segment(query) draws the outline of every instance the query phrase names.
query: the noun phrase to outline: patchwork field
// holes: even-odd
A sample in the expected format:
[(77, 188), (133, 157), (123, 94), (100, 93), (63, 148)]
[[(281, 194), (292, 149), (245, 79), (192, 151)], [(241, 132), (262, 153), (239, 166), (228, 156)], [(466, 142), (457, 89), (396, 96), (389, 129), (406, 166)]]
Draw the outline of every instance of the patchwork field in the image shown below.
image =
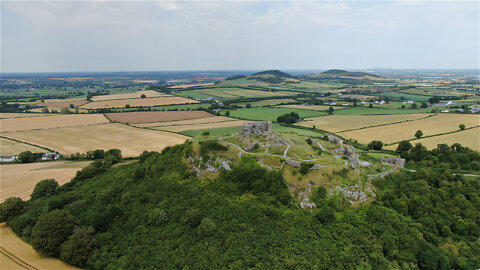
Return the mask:
[(144, 91), (139, 91), (131, 93), (114, 94), (110, 95), (104, 95), (94, 96), (90, 99), (95, 102), (100, 101), (112, 100), (125, 99), (136, 99), (141, 98), (141, 94), (146, 96), (146, 98), (159, 97), (164, 97), (171, 96), (171, 95), (160, 93), (156, 91), (152, 90), (146, 90)]
[(204, 124), (221, 122), (237, 120), (232, 118), (220, 116), (214, 116), (208, 115), (210, 116), (200, 118), (196, 118), (184, 120), (177, 120), (171, 121), (171, 120), (155, 122), (143, 123), (138, 124), (134, 124), (134, 126), (141, 127), (155, 127), (174, 126), (195, 125), (200, 124)]
[(347, 130), (358, 129), (368, 127), (381, 125), (404, 121), (410, 121), (420, 119), (429, 116), (429, 114), (408, 114), (404, 115), (332, 115), (320, 117), (310, 118), (305, 119), (305, 121), (297, 124), (298, 125), (312, 128), (315, 125), (316, 128), (333, 132), (341, 132)]
[(114, 113), (107, 113), (106, 116), (113, 121), (124, 123), (135, 124), (155, 122), (168, 121), (175, 121), (180, 120), (200, 118), (207, 117), (211, 117), (212, 115), (204, 111), (150, 111), (148, 112), (136, 112)]
[[(480, 125), (480, 115), (475, 115), (443, 114), (439, 114), (431, 117), (414, 121), (377, 127), (345, 132), (341, 134), (344, 138), (351, 138), (363, 143), (368, 143), (373, 140), (380, 140), (386, 143), (391, 143), (398, 142), (402, 140), (415, 138), (414, 135), (417, 130), (422, 130), (424, 136), (432, 135), (459, 130), (459, 124), (465, 124), (467, 128)], [(459, 139), (457, 142), (462, 143)], [(460, 136), (458, 132), (456, 136)]]
[(41, 129), (46, 129), (62, 127), (76, 126), (80, 126), (104, 123), (110, 122), (101, 114), (70, 114), (68, 115), (62, 115), (46, 116), (32, 117), (16, 118), (0, 119), (0, 132), (11, 132), (28, 130)]
[(267, 100), (263, 100), (251, 102), (247, 102), (237, 103), (239, 105), (246, 106), (246, 104), (250, 104), (252, 107), (271, 106), (280, 105), (278, 104), (294, 102), (296, 101), (293, 99), (269, 99)]
[(164, 147), (176, 144), (182, 143), (189, 138), (179, 134), (137, 128), (117, 123), (60, 128), (14, 132), (2, 134), (3, 136), (32, 143), (40, 146), (49, 148), (64, 154), (84, 153), (90, 150), (99, 149), (109, 150), (107, 149), (117, 148), (121, 150), (124, 157), (128, 157), (137, 156), (145, 150), (152, 151), (161, 151)]
[(72, 104), (75, 108), (83, 105), (89, 102), (86, 100), (74, 100), (70, 101), (66, 100), (68, 101), (54, 102), (36, 103), (35, 105), (43, 106), (48, 108), (51, 109), (71, 108), (70, 105)]
[(48, 152), (46, 150), (41, 148), (30, 145), (24, 143), (18, 142), (3, 138), (0, 137), (0, 155), (16, 155), (22, 152), (26, 151), (30, 151), (34, 153)]
[[(328, 110), (331, 106), (323, 105), (308, 105), (310, 106), (304, 105), (282, 105), (277, 107), (285, 108), (298, 109), (309, 110), (320, 111), (324, 111)], [(346, 108), (345, 107), (341, 107), (335, 106), (334, 109), (336, 109), (334, 110)]]
[(52, 162), (41, 162), (25, 164), (4, 164), (0, 165), (1, 175), (2, 180), (0, 184), (1, 189), (0, 198), (0, 202), (2, 202), (9, 197), (19, 197), (24, 200), (28, 200), (36, 184), (43, 179), (54, 179), (61, 185), (70, 181), (75, 175), (77, 171), (88, 165), (90, 161), (73, 162), (69, 161), (54, 161)]
[(79, 108), (89, 109), (110, 108), (124, 108), (127, 104), (131, 107), (154, 106), (167, 105), (178, 104), (182, 104), (197, 103), (198, 101), (182, 97), (172, 96), (168, 96), (164, 97), (140, 98), (136, 98), (113, 100), (109, 100), (87, 103)]
[[(416, 143), (420, 143), (429, 149), (433, 149), (437, 147), (438, 144), (446, 144), (451, 145), (455, 143), (459, 143), (473, 150), (480, 151), (480, 127), (476, 127), (478, 128), (474, 128), (460, 132), (427, 138), (411, 141), (413, 145)], [(395, 150), (398, 145), (393, 145), (385, 148)]]
[(326, 112), (312, 111), (295, 109), (283, 108), (255, 107), (257, 108), (244, 108), (233, 110), (230, 113), (231, 116), (238, 118), (253, 120), (267, 120), (276, 121), (277, 117), (283, 114), (293, 112), (298, 113), (301, 118), (313, 117), (318, 116), (326, 115)]
[(239, 120), (237, 121), (224, 121), (212, 123), (206, 123), (191, 125), (175, 125), (158, 127), (154, 127), (153, 129), (160, 130), (162, 130), (174, 132), (178, 132), (190, 130), (207, 130), (220, 128), (237, 127), (241, 127), (243, 123), (248, 122)]
[(248, 97), (246, 98), (253, 97), (259, 97), (282, 96), (294, 95), (299, 94), (295, 92), (279, 91), (275, 92), (266, 90), (266, 91), (246, 89), (242, 88), (213, 88), (209, 89), (203, 89), (183, 91), (179, 92), (177, 95), (185, 97), (200, 98), (216, 97), (225, 98), (235, 98)]
[(6, 223), (1, 223), (0, 226), (0, 269), (43, 269), (79, 269), (69, 265), (57, 259), (47, 257), (37, 252), (28, 244), (23, 241), (13, 232), (11, 228), (6, 225)]

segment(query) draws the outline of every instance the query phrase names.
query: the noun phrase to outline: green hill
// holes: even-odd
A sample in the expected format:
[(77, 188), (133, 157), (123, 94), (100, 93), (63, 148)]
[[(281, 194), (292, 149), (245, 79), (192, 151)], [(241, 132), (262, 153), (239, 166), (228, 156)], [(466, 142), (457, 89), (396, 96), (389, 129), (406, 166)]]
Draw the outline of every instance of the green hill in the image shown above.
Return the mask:
[[(315, 188), (311, 196), (316, 205), (315, 209), (302, 209), (295, 204), (280, 170), (269, 170), (263, 167), (253, 158), (243, 157), (228, 171), (223, 169), (211, 179), (197, 176), (190, 164), (203, 168), (206, 161), (216, 162), (218, 155), (229, 155), (231, 146), (223, 146), (214, 140), (201, 143), (187, 143), (166, 148), (161, 153), (145, 151), (134, 164), (112, 167), (100, 160), (85, 168), (69, 183), (59, 187), (48, 185), (36, 189), (34, 198), (25, 203), (10, 199), (0, 205), (0, 219), (7, 222), (18, 235), (30, 242), (36, 249), (76, 265), (90, 269), (291, 269), (475, 269), (480, 265), (479, 225), (476, 214), (479, 208), (480, 186), (477, 179), (471, 180), (446, 172), (399, 173), (374, 182), (378, 189), (376, 201), (352, 208), (339, 194), (330, 195), (326, 188)], [(194, 155), (202, 155), (203, 161), (187, 161)]]

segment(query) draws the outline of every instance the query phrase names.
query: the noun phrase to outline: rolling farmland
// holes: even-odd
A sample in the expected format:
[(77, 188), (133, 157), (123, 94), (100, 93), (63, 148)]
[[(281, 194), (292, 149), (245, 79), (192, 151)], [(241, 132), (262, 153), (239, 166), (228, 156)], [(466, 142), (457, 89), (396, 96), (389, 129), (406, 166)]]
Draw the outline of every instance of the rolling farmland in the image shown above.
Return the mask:
[(168, 121), (172, 121), (190, 119), (200, 118), (207, 117), (211, 117), (212, 115), (204, 111), (151, 111), (147, 112), (136, 112), (114, 113), (110, 113), (106, 114), (108, 118), (114, 121), (124, 123), (135, 124), (155, 122)]
[(18, 142), (0, 137), (0, 155), (16, 155), (22, 152), (26, 151), (30, 151), (34, 153), (47, 152), (46, 150), (41, 148), (30, 145), (24, 143)]
[(143, 91), (139, 91), (132, 93), (113, 94), (109, 95), (105, 95), (93, 96), (91, 99), (93, 102), (110, 100), (131, 99), (137, 99), (141, 98), (142, 94), (146, 96), (146, 98), (159, 97), (167, 97), (172, 95), (170, 95), (161, 93), (151, 90), (147, 90)]
[(304, 121), (297, 124), (298, 126), (312, 127), (315, 125), (316, 128), (333, 132), (341, 132), (347, 130), (358, 129), (375, 126), (394, 123), (397, 122), (417, 120), (429, 116), (430, 114), (409, 114), (405, 115), (332, 115), (320, 117), (309, 118)]
[[(471, 129), (459, 132), (437, 136), (420, 139), (411, 141), (412, 144), (421, 143), (428, 149), (432, 149), (436, 148), (438, 144), (446, 144), (451, 145), (455, 143), (459, 143), (463, 146), (467, 147), (476, 151), (480, 151), (480, 127), (476, 127)], [(385, 147), (387, 149), (395, 150), (398, 146), (398, 144), (396, 144)]]
[(90, 161), (73, 162), (65, 161), (56, 161), (52, 162), (42, 162), (23, 164), (4, 164), (0, 165), (2, 182), (0, 184), (1, 189), (0, 198), (0, 202), (2, 202), (9, 197), (19, 197), (24, 200), (28, 200), (36, 184), (43, 179), (54, 179), (61, 185), (70, 181), (75, 175), (77, 171), (88, 165)]
[(197, 103), (198, 101), (181, 97), (173, 96), (169, 96), (165, 97), (140, 98), (138, 98), (107, 100), (95, 102), (91, 102), (84, 105), (78, 108), (89, 109), (112, 108), (124, 108), (127, 104), (131, 107), (143, 107), (156, 106), (178, 104), (182, 104)]
[[(6, 137), (28, 142), (55, 150), (63, 154), (83, 153), (90, 150), (100, 149), (109, 150), (107, 149), (117, 148), (121, 150), (124, 157), (128, 157), (137, 156), (145, 150), (152, 151), (161, 151), (164, 147), (176, 144), (182, 143), (189, 138), (179, 134), (137, 128), (117, 123), (104, 124), (84, 126), (69, 127), (50, 129), (22, 131), (2, 134)], [(52, 134), (56, 138), (52, 140)]]
[(110, 122), (101, 114), (71, 114), (69, 115), (60, 115), (48, 116), (30, 117), (18, 118), (0, 119), (0, 132), (4, 133), (7, 132), (12, 132), (29, 130), (40, 129), (46, 129), (62, 127), (90, 125)]
[[(459, 124), (465, 124), (467, 128), (469, 127), (478, 126), (480, 123), (480, 115), (439, 114), (431, 117), (415, 121), (407, 122), (357, 130), (345, 132), (341, 134), (344, 138), (351, 138), (363, 143), (367, 143), (373, 140), (380, 140), (386, 143), (392, 143), (414, 138), (414, 135), (417, 130), (422, 130), (424, 136), (434, 135), (440, 133), (451, 132), (459, 130)], [(461, 133), (457, 133), (458, 141), (460, 144), (463, 140), (459, 137)]]

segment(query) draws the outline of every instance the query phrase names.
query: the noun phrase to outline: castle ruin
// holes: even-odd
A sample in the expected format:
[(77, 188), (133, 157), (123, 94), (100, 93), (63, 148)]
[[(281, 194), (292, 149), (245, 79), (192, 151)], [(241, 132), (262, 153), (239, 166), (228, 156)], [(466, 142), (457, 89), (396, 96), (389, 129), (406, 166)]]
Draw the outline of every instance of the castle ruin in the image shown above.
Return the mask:
[(273, 134), (272, 127), (272, 122), (270, 121), (255, 121), (257, 122), (252, 122), (244, 123), (242, 126), (242, 130), (241, 135), (244, 137), (249, 137), (252, 135), (269, 135)]

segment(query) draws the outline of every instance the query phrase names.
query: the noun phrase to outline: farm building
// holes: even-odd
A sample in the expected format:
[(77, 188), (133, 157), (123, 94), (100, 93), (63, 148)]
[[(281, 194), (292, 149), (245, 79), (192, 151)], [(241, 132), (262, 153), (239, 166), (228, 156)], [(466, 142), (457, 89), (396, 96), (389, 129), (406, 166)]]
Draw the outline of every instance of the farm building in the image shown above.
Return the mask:
[(44, 153), (41, 158), (41, 160), (58, 160), (56, 159), (60, 158), (60, 154), (54, 152), (50, 152), (48, 153)]
[(11, 162), (15, 161), (17, 157), (12, 155), (1, 155), (0, 158), (0, 162)]

